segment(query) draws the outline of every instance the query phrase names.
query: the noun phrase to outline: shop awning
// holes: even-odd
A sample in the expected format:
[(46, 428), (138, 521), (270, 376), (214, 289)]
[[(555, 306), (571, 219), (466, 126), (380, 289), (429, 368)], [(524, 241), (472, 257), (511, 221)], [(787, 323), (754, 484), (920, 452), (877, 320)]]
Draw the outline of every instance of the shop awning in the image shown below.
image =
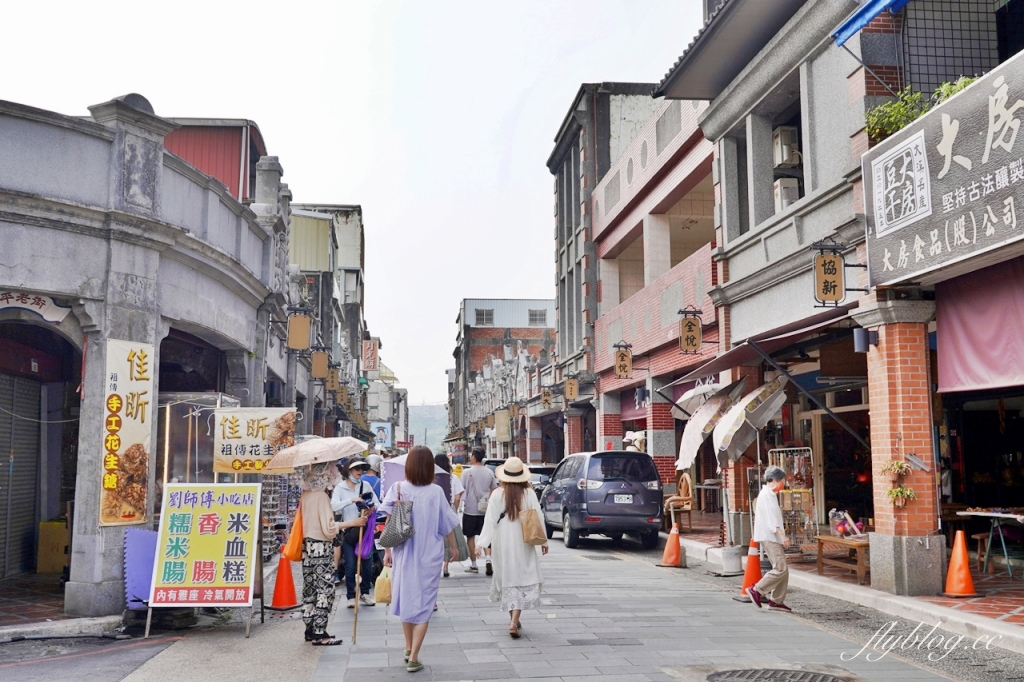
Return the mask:
[(883, 12), (888, 11), (894, 14), (900, 11), (908, 4), (910, 0), (869, 0), (862, 5), (835, 30), (832, 35), (837, 45), (841, 46)]
[(664, 388), (710, 376), (742, 365), (757, 364), (763, 361), (762, 354), (750, 343), (754, 341), (760, 350), (772, 354), (800, 341), (829, 326), (849, 318), (849, 307), (837, 307), (824, 312), (752, 337), (748, 339), (673, 382)]

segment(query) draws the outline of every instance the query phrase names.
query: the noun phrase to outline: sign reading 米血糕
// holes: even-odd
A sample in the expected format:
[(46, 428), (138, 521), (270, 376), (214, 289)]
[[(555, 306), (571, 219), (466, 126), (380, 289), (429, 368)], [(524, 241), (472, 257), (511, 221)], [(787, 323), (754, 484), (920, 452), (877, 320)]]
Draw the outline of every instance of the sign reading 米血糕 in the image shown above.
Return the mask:
[(296, 413), (294, 408), (258, 408), (219, 408), (214, 411), (213, 421), (214, 433), (214, 461), (213, 472), (218, 473), (259, 473), (279, 450), (294, 445)]
[(256, 560), (258, 550), (257, 537), (261, 484), (190, 484), (169, 484), (165, 486), (149, 602), (150, 607), (193, 606), (249, 606), (252, 602)]
[(154, 374), (156, 369), (153, 364), (154, 345), (146, 343), (107, 339), (104, 375), (104, 419), (102, 437), (103, 454), (101, 480), (99, 525), (104, 526), (139, 524), (147, 521), (147, 502), (149, 459), (154, 413)]
[(1015, 147), (1024, 111), (1024, 55), (1017, 55), (865, 154), (862, 159), (867, 225), (867, 239), (870, 285), (883, 286), (906, 281), (1024, 239), (1024, 216), (1017, 217), (1017, 204), (1024, 206), (1024, 145)]
[(51, 297), (5, 290), (0, 290), (0, 310), (10, 308), (19, 308), (28, 310), (37, 314), (47, 322), (60, 323), (71, 312), (70, 308), (58, 306)]

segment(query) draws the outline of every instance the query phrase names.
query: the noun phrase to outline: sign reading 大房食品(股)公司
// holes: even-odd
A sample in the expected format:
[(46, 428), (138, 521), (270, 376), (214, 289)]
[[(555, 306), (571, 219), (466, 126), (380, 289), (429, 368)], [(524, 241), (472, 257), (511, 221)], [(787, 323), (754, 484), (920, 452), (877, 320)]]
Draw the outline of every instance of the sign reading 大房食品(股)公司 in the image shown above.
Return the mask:
[(1024, 140), (1017, 139), (1024, 112), (1024, 54), (1017, 55), (866, 153), (862, 158), (867, 226), (867, 241), (870, 285), (883, 286), (911, 280), (975, 256), (1024, 239), (1024, 215), (1018, 216), (1018, 210), (1024, 209)]

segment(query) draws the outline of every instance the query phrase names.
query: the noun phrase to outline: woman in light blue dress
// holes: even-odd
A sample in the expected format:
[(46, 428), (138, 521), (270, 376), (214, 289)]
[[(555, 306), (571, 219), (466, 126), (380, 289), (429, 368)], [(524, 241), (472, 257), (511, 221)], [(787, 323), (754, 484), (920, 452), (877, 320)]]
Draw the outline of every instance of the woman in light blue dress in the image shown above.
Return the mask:
[(435, 464), (431, 451), (426, 446), (416, 446), (410, 452), (406, 461), (405, 480), (392, 486), (380, 507), (381, 513), (390, 514), (399, 499), (412, 501), (412, 518), (414, 533), (408, 540), (385, 553), (385, 566), (393, 566), (391, 613), (401, 618), (405, 635), (407, 670), (413, 673), (423, 669), (423, 664), (419, 662), (419, 654), (437, 598), (444, 556), (444, 541), (446, 536), (454, 554), (458, 552), (453, 531), (459, 520), (443, 490), (434, 484)]

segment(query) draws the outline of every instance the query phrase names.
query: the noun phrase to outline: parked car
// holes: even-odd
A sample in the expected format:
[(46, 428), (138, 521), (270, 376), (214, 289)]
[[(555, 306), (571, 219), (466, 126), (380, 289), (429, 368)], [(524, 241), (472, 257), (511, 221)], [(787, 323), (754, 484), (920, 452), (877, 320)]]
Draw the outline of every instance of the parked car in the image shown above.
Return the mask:
[(543, 492), (549, 483), (557, 465), (551, 464), (530, 464), (529, 469), (531, 473), (531, 484), (537, 494), (538, 500), (542, 499)]
[(659, 541), (659, 530), (662, 524), (662, 484), (653, 460), (649, 454), (632, 451), (603, 451), (570, 455), (559, 464), (542, 494), (541, 505), (549, 539), (556, 529), (562, 529), (564, 546), (571, 548), (578, 546), (580, 538), (595, 534), (605, 535), (617, 541), (625, 534), (637, 535), (645, 549), (657, 548)]
[(505, 463), (505, 459), (501, 458), (485, 458), (483, 461), (483, 465), (486, 466), (492, 470), (492, 472)]

